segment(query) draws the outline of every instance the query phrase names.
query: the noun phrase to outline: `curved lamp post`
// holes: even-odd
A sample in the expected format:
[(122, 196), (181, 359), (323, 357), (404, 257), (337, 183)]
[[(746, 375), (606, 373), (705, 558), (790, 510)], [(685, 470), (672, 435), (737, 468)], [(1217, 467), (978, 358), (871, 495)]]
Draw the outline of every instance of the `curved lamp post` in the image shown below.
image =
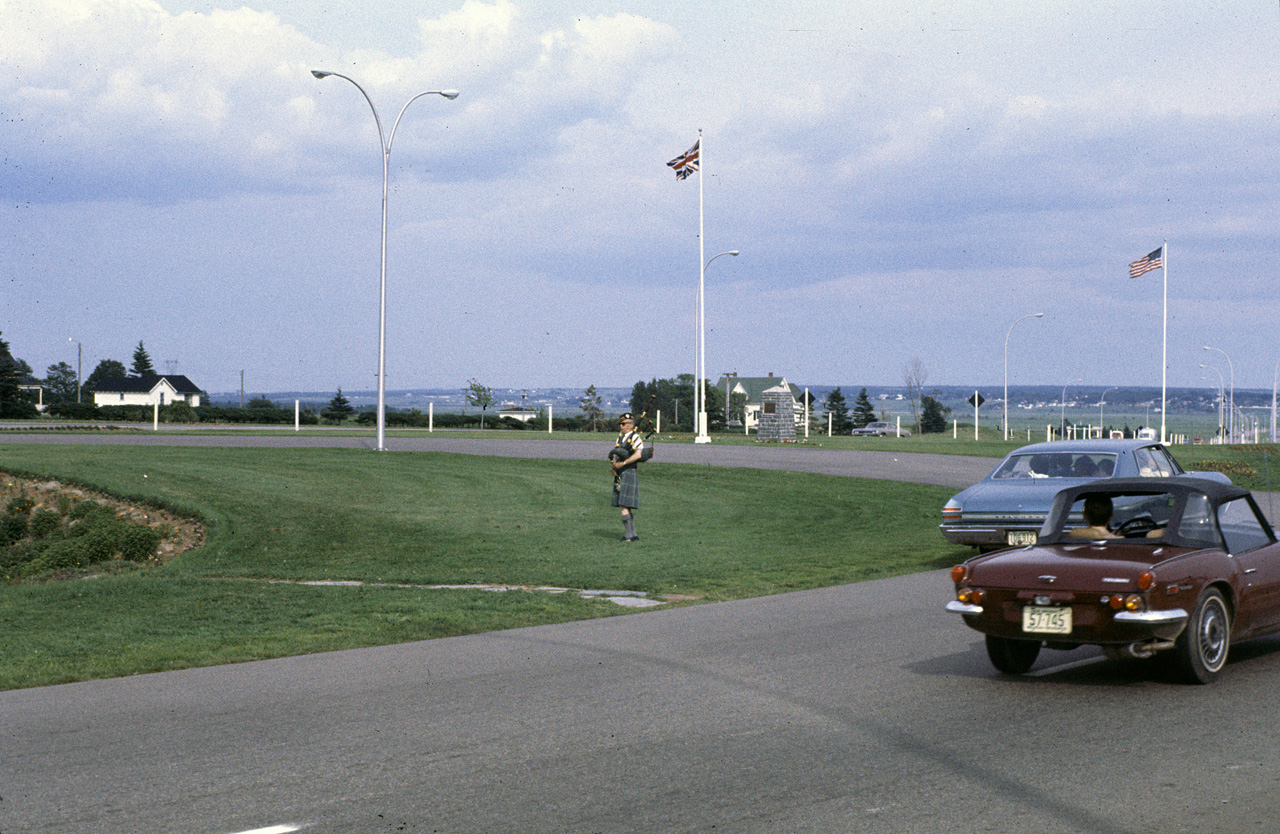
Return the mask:
[(1023, 316), (1015, 321), (1010, 327), (1006, 336), (1004, 354), (1004, 440), (1007, 441), (1010, 435), (1008, 413), (1008, 352), (1009, 338), (1015, 325), (1023, 320), (1030, 318), (1038, 318), (1043, 317), (1044, 313), (1037, 313)]
[(739, 256), (739, 250), (730, 250), (718, 254), (706, 261), (700, 274), (698, 297), (698, 338), (697, 377), (695, 392), (695, 417), (698, 422), (698, 428), (694, 443), (709, 443), (711, 439), (707, 432), (706, 395), (705, 332), (705, 307), (704, 278), (706, 270), (714, 260), (723, 255)]
[[(1225, 398), (1225, 382), (1220, 370), (1215, 367), (1200, 363), (1199, 368), (1211, 370), (1218, 374), (1219, 382), (1218, 396), (1219, 402), (1219, 426), (1217, 440), (1221, 443), (1225, 441), (1223, 437)], [(1201, 377), (1203, 380), (1208, 378)]]
[(1066, 440), (1065, 406), (1065, 393), (1068, 386), (1075, 383), (1082, 382), (1082, 378), (1077, 378), (1065, 384), (1064, 383), (1061, 401), (1061, 411), (1060, 426), (1062, 434), (1062, 439)]
[(1111, 387), (1104, 390), (1100, 399), (1099, 408), (1099, 436), (1101, 439), (1104, 435), (1105, 428), (1104, 427), (1103, 410), (1105, 403), (1105, 398), (1106, 394), (1113, 390), (1117, 390), (1117, 387)]
[(394, 136), (400, 120), (408, 106), (419, 98), (429, 95), (439, 95), (451, 100), (457, 98), (459, 94), (456, 90), (425, 91), (413, 96), (401, 109), (394, 123), (389, 136), (384, 134), (382, 124), (375, 106), (368, 94), (360, 84), (346, 75), (329, 71), (312, 70), (312, 75), (318, 79), (334, 76), (347, 80), (359, 90), (371, 107), (379, 133), (383, 168), (381, 241), (378, 384), (377, 425), (377, 451), (385, 451), (385, 392), (386, 294), (387, 211), (389, 168), (389, 157)]
[(1230, 386), (1228, 420), (1228, 442), (1234, 442), (1235, 431), (1234, 382), (1234, 375), (1233, 364), (1228, 354), (1221, 349), (1208, 346), (1202, 348), (1207, 351), (1216, 351), (1222, 354), (1227, 360), (1229, 367), (1229, 378)]

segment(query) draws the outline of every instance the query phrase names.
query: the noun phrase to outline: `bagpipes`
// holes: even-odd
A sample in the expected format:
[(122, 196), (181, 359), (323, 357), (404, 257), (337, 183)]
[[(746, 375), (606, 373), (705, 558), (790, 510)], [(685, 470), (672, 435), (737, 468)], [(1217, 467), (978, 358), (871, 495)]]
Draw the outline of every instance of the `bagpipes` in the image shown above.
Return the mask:
[[(647, 417), (647, 410), (635, 422), (635, 430), (641, 434), (644, 445), (641, 451), (640, 462), (646, 462), (653, 457), (654, 445), (650, 440), (655, 433), (656, 428), (652, 420)], [(629, 446), (619, 445), (614, 446), (609, 452), (608, 459), (614, 462), (619, 462), (630, 457), (635, 451)]]

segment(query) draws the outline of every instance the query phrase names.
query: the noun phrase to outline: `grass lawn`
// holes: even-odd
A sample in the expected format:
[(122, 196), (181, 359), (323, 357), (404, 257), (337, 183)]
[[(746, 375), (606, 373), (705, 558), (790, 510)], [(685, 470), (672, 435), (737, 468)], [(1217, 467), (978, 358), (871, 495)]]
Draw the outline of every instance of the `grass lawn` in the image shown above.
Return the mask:
[[(420, 586), (494, 584), (639, 591), (716, 601), (947, 567), (971, 552), (948, 544), (937, 531), (939, 509), (953, 489), (796, 473), (655, 463), (641, 471), (640, 542), (623, 544), (617, 510), (610, 506), (607, 462), (506, 459), (435, 453), (382, 453), (337, 449), (262, 449), (0, 444), (0, 471), (54, 478), (198, 516), (208, 525), (206, 543), (161, 567), (101, 572), (81, 578), (0, 585), (0, 688), (12, 688), (430, 638), (625, 613), (629, 610), (603, 600), (536, 591), (431, 590)], [(364, 585), (299, 585), (298, 581), (357, 581)]]

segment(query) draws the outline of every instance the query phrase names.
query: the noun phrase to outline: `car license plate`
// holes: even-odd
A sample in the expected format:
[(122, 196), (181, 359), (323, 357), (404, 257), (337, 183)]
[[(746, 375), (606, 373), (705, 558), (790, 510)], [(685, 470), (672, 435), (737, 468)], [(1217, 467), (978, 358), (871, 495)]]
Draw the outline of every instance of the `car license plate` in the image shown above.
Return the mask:
[(1008, 531), (1006, 534), (1006, 541), (1009, 546), (1017, 546), (1034, 545), (1037, 540), (1037, 535), (1036, 531)]
[(1027, 606), (1022, 609), (1023, 631), (1027, 633), (1070, 634), (1072, 629), (1072, 609), (1068, 607), (1051, 607)]

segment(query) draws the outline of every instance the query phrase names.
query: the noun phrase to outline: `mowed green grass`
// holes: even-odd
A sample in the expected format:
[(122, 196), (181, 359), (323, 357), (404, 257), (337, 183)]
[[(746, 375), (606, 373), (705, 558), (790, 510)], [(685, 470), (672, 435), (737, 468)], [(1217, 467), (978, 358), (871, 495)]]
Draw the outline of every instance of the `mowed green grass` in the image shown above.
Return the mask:
[[(602, 600), (538, 591), (434, 590), (422, 586), (491, 584), (640, 591), (718, 601), (946, 567), (970, 553), (947, 543), (937, 531), (940, 507), (954, 489), (796, 473), (656, 463), (644, 465), (637, 543), (622, 543), (618, 510), (609, 506), (610, 478), (606, 461), (557, 461), (334, 449), (166, 448), (0, 444), (0, 470), (55, 478), (199, 516), (207, 525), (206, 544), (158, 567), (81, 578), (0, 585), (0, 688), (12, 688), (415, 640), (626, 613), (630, 610)], [(366, 583), (359, 586), (294, 584), (316, 580)]]

